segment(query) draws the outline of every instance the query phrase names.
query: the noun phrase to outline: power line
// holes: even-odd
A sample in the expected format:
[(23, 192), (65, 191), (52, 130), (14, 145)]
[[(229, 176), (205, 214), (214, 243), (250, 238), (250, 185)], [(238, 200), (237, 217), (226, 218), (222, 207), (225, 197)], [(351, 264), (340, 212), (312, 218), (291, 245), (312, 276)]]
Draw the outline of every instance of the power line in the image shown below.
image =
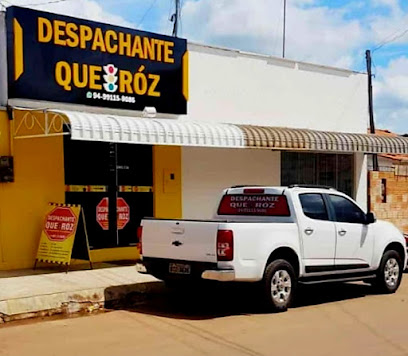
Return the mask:
[(398, 29), (389, 35), (387, 36), (381, 41), (379, 45), (382, 45), (391, 38), (400, 32), (405, 28), (405, 24), (404, 27), (402, 27)]
[(158, 0), (153, 0), (150, 6), (146, 11), (139, 22), (139, 25), (138, 23), (137, 27), (138, 29), (143, 22), (148, 13), (149, 13), (157, 1)]
[(397, 33), (400, 32), (399, 30), (395, 32), (391, 36), (391, 38), (389, 35), (388, 39), (383, 40), (379, 45), (372, 50), (372, 52), (374, 52), (380, 49), (386, 45), (402, 37), (406, 34), (408, 33), (408, 28), (407, 28), (401, 33)]

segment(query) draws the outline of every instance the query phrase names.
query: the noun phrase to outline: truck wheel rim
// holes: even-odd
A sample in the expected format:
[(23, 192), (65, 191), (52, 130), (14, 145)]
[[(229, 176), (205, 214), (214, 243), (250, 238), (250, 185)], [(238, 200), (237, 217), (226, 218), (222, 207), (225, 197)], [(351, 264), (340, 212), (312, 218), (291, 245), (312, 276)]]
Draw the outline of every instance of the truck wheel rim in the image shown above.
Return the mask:
[(289, 274), (286, 270), (279, 270), (275, 272), (272, 278), (271, 285), (271, 292), (273, 300), (278, 304), (285, 304), (288, 300), (290, 296), (291, 292), (291, 278)]
[(399, 266), (397, 261), (395, 258), (391, 258), (386, 261), (384, 272), (386, 284), (390, 287), (394, 287), (397, 285), (399, 277)]

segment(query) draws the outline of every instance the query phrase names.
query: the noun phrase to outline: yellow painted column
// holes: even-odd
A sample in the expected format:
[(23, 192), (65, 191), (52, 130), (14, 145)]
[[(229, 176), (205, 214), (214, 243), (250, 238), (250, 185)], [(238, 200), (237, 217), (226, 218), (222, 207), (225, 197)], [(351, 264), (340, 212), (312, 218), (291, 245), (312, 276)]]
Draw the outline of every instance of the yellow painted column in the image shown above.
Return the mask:
[(182, 188), (181, 165), (181, 147), (177, 146), (154, 146), (153, 151), (153, 162), (154, 206), (154, 216), (157, 218), (173, 218), (177, 219), (182, 217)]
[(6, 111), (4, 110), (0, 110), (0, 156), (7, 155), (5, 156), (10, 155), (10, 129), (8, 116)]
[[(33, 266), (44, 217), (44, 212), (49, 202), (63, 203), (65, 199), (63, 144), (63, 137), (47, 137), (13, 140), (14, 174), (14, 183), (0, 183), (0, 246), (1, 250), (0, 269), (14, 269), (29, 268)], [(0, 155), (9, 154), (8, 144), (3, 142), (5, 135), (3, 128), (9, 126), (4, 121), (4, 115), (0, 111), (0, 129), (2, 133), (0, 140)], [(9, 141), (14, 139), (8, 136)]]
[[(6, 110), (0, 110), (0, 156), (6, 156), (10, 155), (10, 129), (8, 116)], [(1, 228), (3, 221), (1, 211), (2, 200), (3, 200), (2, 188), (5, 183), (0, 183), (0, 271), (2, 265), (4, 262), (3, 243), (2, 239), (3, 235)]]

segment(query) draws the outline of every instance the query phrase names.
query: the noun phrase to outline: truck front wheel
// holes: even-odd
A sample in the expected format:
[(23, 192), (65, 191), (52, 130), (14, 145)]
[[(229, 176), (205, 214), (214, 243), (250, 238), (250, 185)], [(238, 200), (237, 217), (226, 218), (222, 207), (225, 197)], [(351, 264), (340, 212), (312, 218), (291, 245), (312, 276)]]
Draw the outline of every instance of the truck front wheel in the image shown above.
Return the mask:
[(384, 254), (381, 261), (380, 266), (377, 272), (377, 277), (373, 284), (379, 292), (388, 294), (393, 293), (397, 290), (401, 282), (403, 270), (403, 265), (400, 256), (397, 251), (391, 250), (387, 250)]
[(264, 276), (264, 294), (268, 308), (275, 312), (281, 312), (286, 311), (293, 301), (295, 292), (297, 285), (297, 279), (293, 268), (291, 264), (285, 260), (281, 259), (278, 259), (271, 262), (266, 268)]

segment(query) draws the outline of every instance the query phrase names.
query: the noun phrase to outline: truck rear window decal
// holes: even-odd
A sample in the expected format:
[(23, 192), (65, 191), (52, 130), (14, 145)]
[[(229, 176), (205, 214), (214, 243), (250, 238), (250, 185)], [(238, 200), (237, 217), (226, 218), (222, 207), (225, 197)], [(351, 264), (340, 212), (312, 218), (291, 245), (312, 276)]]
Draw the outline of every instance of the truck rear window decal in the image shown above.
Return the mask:
[(282, 195), (258, 194), (260, 195), (244, 195), (238, 194), (236, 195), (224, 195), (219, 206), (218, 215), (236, 215), (259, 216), (289, 216), (290, 214), (286, 196)]

